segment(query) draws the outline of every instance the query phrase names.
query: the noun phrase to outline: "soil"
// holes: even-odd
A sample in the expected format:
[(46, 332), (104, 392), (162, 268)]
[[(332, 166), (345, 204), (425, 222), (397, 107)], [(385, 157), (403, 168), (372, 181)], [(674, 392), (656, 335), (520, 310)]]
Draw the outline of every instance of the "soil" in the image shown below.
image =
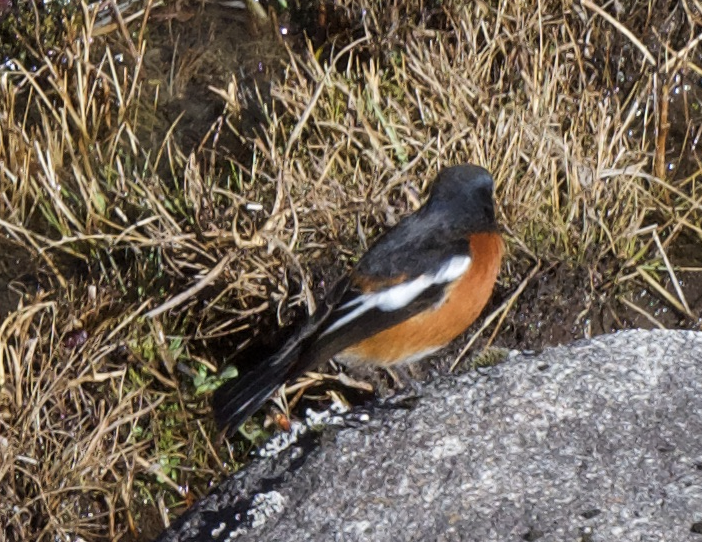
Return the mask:
[(0, 236), (0, 322), (9, 314), (16, 310), (24, 293), (35, 293), (39, 286), (37, 268), (29, 253), (16, 243)]

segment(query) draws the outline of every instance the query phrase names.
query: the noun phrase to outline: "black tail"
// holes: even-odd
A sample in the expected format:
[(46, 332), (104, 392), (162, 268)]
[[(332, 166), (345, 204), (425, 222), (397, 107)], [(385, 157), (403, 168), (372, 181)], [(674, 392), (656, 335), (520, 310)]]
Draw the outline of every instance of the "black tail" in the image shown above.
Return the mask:
[(348, 277), (343, 277), (334, 287), (315, 313), (304, 325), (300, 327), (278, 352), (244, 374), (221, 385), (214, 393), (212, 405), (216, 422), (222, 428), (234, 431), (261, 407), (270, 396), (285, 382), (300, 375), (310, 368), (330, 358), (347, 345), (334, 343), (316, 344), (323, 324), (348, 286)]
[(300, 354), (300, 342), (291, 340), (278, 352), (257, 366), (252, 368), (246, 373), (223, 384), (214, 392), (212, 405), (215, 419), (219, 427), (234, 431), (261, 407), (270, 396), (287, 380), (295, 375), (295, 366)]

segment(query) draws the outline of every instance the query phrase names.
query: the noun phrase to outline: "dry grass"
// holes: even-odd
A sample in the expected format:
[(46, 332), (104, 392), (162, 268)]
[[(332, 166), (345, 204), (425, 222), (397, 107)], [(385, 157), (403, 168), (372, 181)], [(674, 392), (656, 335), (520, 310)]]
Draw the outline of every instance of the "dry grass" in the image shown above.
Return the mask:
[[(681, 271), (668, 254), (681, 235), (702, 247), (702, 193), (693, 154), (690, 176), (664, 179), (654, 173), (661, 82), (700, 68), (690, 63), (697, 48), (665, 43), (654, 50), (606, 8), (615, 25), (591, 4), (555, 1), (449, 3), (432, 11), (413, 4), (390, 8), (369, 4), (362, 20), (360, 0), (338, 9), (336, 15), (358, 24), (354, 36), (318, 51), (288, 53), (283, 77), (272, 82), (269, 99), (238, 84), (234, 73), (229, 88), (214, 89), (210, 99), (221, 101), (221, 116), (192, 153), (177, 144), (178, 123), (156, 145), (150, 138), (161, 102), (143, 75), (148, 33), (118, 32), (109, 39), (90, 41), (95, 30), (89, 21), (60, 54), (45, 58), (36, 72), (17, 63), (0, 75), (0, 247), (6, 255), (1, 271), (13, 293), (14, 306), (0, 326), (0, 528), (8, 540), (107, 540), (148, 538), (172, 510), (205, 492), (208, 483), (233, 470), (250, 445), (245, 438), (221, 447), (208, 414), (207, 391), (225, 358), (271, 322), (288, 323), (295, 311), (311, 310), (314, 294), (358, 256), (377, 233), (417, 206), (436, 171), (444, 165), (469, 161), (488, 167), (496, 178), (500, 220), (506, 227), (509, 251), (502, 289), (515, 291), (501, 306), (509, 312), (535, 266), (558, 263), (591, 269), (591, 295), (621, 298), (661, 326), (655, 314), (638, 305), (631, 294), (647, 287), (679, 314), (693, 313), (675, 274)], [(626, 95), (618, 91), (608, 54), (629, 54), (635, 76)], [(261, 108), (267, 122), (253, 133), (242, 128), (247, 109)], [(241, 143), (246, 159), (234, 159), (221, 140)], [(694, 10), (687, 9), (686, 24), (699, 33)], [(120, 43), (127, 62), (114, 52)]]

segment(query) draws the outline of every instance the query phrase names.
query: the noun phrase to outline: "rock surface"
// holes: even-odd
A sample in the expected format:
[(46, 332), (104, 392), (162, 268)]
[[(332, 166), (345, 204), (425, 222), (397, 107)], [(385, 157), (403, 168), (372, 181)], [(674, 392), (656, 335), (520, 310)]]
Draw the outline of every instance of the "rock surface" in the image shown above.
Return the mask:
[(535, 356), (511, 355), (503, 365), (441, 380), (423, 387), (421, 398), (410, 408), (378, 408), (365, 424), (308, 434), (275, 457), (262, 458), (226, 482), (177, 521), (159, 540), (354, 541), (574, 541), (585, 542), (640, 541), (702, 542), (702, 333), (679, 331), (629, 331), (547, 350)]

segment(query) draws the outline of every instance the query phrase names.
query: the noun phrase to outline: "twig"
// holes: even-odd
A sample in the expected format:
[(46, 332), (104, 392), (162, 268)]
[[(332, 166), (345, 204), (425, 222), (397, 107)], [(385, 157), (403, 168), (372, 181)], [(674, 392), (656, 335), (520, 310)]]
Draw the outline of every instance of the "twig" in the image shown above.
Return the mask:
[[(665, 47), (670, 56), (666, 62), (662, 65), (662, 73), (666, 73), (673, 68), (676, 63), (683, 60), (686, 55), (695, 49), (702, 40), (702, 33), (699, 34), (678, 51), (672, 50), (665, 41), (661, 40), (662, 45)], [(701, 73), (700, 67), (693, 62), (685, 58), (685, 64), (694, 69), (692, 70), (699, 74)]]
[(684, 308), (687, 315), (694, 319), (695, 319), (690, 309), (685, 296), (681, 288), (672, 265), (671, 264), (663, 247), (657, 232), (655, 229), (652, 233), (653, 238), (658, 248), (664, 263), (671, 279), (674, 288), (680, 301)]
[(494, 311), (487, 317), (479, 329), (470, 339), (466, 345), (461, 351), (452, 364), (449, 372), (453, 372), (465, 355), (485, 329), (496, 319), (498, 315), (502, 314), (495, 330), (489, 340), (488, 344), (492, 342), (497, 331), (501, 326), (510, 309), (524, 290), (529, 282), (541, 268), (541, 261), (538, 261), (527, 277), (523, 280), (515, 291), (511, 294), (509, 298), (505, 301)]
[(179, 294), (175, 296), (160, 306), (146, 313), (146, 318), (152, 318), (161, 314), (177, 306), (190, 298), (210, 284), (222, 273), (224, 269), (233, 258), (233, 254), (229, 253), (196, 284)]
[(625, 297), (620, 297), (617, 299), (628, 307), (644, 317), (650, 322), (660, 329), (666, 329), (657, 319), (635, 304), (629, 301)]
[[(667, 78), (663, 84), (662, 84), (658, 99), (659, 105), (658, 128), (656, 136), (656, 141), (654, 161), (654, 175), (661, 179), (665, 179), (666, 175), (666, 146), (670, 125), (668, 120), (669, 102), (669, 86)], [(670, 205), (669, 192), (664, 192), (664, 199), (666, 204)]]
[(661, 285), (641, 266), (637, 267), (637, 271), (644, 280), (647, 283), (661, 296), (669, 303), (677, 309), (678, 311), (687, 315), (694, 319), (695, 317), (691, 315), (689, 311)]
[(656, 60), (646, 46), (629, 30), (616, 19), (601, 8), (589, 0), (581, 0), (582, 5), (594, 11), (614, 26), (636, 46), (642, 53), (651, 66), (656, 66)]

